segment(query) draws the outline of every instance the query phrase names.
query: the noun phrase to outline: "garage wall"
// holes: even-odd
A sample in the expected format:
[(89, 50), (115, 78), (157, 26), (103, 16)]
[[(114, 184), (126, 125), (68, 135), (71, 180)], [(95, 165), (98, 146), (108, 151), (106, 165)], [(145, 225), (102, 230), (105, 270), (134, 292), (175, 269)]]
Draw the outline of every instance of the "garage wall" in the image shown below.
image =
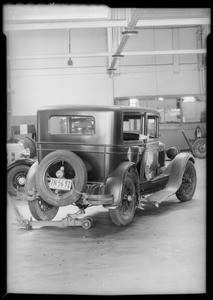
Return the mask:
[[(127, 56), (121, 59), (120, 62), (119, 72), (115, 76), (115, 97), (154, 95), (185, 94), (198, 94), (202, 93), (200, 86), (200, 77), (198, 65), (198, 54), (183, 55), (173, 55)], [(138, 35), (131, 37), (125, 48), (124, 52), (139, 51), (177, 50), (193, 49), (197, 49), (197, 27), (193, 27), (191, 28), (183, 28), (145, 29), (140, 29)], [(131, 84), (126, 84), (127, 82), (131, 82)]]
[[(47, 105), (70, 104), (101, 104), (109, 105), (113, 103), (113, 99), (111, 77), (107, 74), (106, 61), (106, 57), (94, 58), (72, 58), (73, 62), (73, 66), (68, 66), (68, 58), (40, 59), (26, 59), (12, 60), (10, 64), (11, 76), (12, 102), (11, 104), (13, 116), (34, 115), (39, 107)], [(26, 31), (11, 32), (9, 38), (8, 50), (10, 56), (21, 56), (50, 55), (65, 54), (69, 53), (69, 30), (46, 30), (38, 31)], [(71, 31), (71, 53), (81, 53), (106, 52), (106, 40), (105, 29), (75, 29)]]
[[(107, 72), (107, 57), (73, 58), (73, 65), (68, 67), (67, 58), (46, 59), (45, 55), (69, 54), (69, 30), (60, 30), (39, 30), (10, 32), (8, 43), (8, 55), (15, 56), (24, 56), (43, 55), (43, 59), (28, 59), (14, 60), (10, 61), (12, 95), (11, 96), (13, 116), (35, 115), (38, 108), (45, 105), (64, 104), (99, 104), (114, 105), (113, 97), (121, 97), (150, 95), (189, 94), (202, 94), (198, 66), (198, 58), (196, 54), (190, 55), (126, 56), (120, 60), (118, 71), (112, 77)], [(131, 37), (123, 52), (138, 51), (148, 51), (178, 49), (197, 49), (197, 27), (191, 28), (156, 28), (140, 29), (137, 36)], [(71, 53), (98, 53), (107, 51), (106, 28), (92, 29), (71, 29)]]
[(82, 74), (74, 75), (68, 74), (66, 75), (50, 75), (22, 77), (17, 77), (13, 79), (13, 87), (15, 91), (14, 97), (12, 103), (12, 110), (16, 116), (27, 115), (31, 115), (35, 114), (37, 109), (41, 108), (41, 106), (51, 105), (72, 104), (97, 104), (110, 105), (111, 101), (108, 100), (113, 98), (111, 93), (109, 77), (105, 74)]

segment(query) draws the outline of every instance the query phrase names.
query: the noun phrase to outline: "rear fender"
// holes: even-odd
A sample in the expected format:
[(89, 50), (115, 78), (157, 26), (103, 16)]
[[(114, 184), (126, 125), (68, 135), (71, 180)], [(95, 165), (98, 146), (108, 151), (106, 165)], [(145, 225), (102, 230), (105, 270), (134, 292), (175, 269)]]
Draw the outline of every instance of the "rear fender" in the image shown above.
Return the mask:
[(186, 166), (186, 165), (189, 160), (195, 163), (194, 156), (190, 153), (183, 152), (178, 154), (177, 154), (173, 160), (172, 160), (163, 173), (164, 174), (169, 176), (168, 182), (166, 188), (163, 189), (158, 192), (153, 193), (152, 195), (148, 196), (149, 201), (157, 202), (161, 202), (162, 201), (168, 197), (171, 196), (176, 193), (176, 191), (180, 188), (182, 181), (183, 176)]
[(24, 196), (28, 196), (29, 194), (29, 192), (33, 194), (34, 193), (36, 188), (35, 183), (35, 176), (38, 166), (38, 161), (36, 161), (30, 168), (27, 175), (26, 182), (24, 190)]
[[(106, 181), (106, 191), (105, 189), (106, 194), (113, 194), (114, 196), (114, 205), (118, 206), (121, 200), (121, 196), (123, 184), (123, 182), (125, 175), (135, 164), (134, 162), (125, 161), (118, 166), (114, 172), (110, 174)], [(135, 172), (137, 172), (136, 170), (135, 168)]]
[(23, 165), (32, 166), (35, 161), (29, 158), (22, 158), (18, 159), (11, 163), (7, 166), (7, 171), (9, 171), (14, 167), (19, 165)]

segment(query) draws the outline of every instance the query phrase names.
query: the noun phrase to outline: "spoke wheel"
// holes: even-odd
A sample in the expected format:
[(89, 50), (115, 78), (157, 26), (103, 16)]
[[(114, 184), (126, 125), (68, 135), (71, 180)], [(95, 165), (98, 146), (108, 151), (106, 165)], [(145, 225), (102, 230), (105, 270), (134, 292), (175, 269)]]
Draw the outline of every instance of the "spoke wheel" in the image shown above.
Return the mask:
[(109, 211), (110, 217), (113, 223), (119, 226), (122, 225), (126, 225), (131, 222), (134, 216), (136, 205), (136, 191), (134, 181), (132, 177), (129, 173), (127, 173), (124, 180), (123, 185), (122, 192), (121, 201), (119, 205), (116, 209), (110, 209)]
[(33, 217), (37, 220), (43, 220), (41, 221), (51, 220), (55, 217), (59, 209), (59, 207), (51, 205), (46, 202), (40, 197), (36, 198), (38, 199), (32, 201), (28, 201), (28, 205), (31, 213)]
[(196, 183), (197, 179), (196, 172), (194, 165), (191, 161), (188, 161), (183, 175), (182, 182), (180, 187), (176, 193), (176, 195), (179, 200), (183, 202), (188, 201), (192, 199), (195, 192), (196, 187)]
[(26, 165), (19, 165), (14, 167), (8, 172), (7, 179), (7, 185), (8, 191), (10, 195), (15, 196), (17, 195), (17, 192), (22, 193), (23, 193), (27, 175), (28, 172), (30, 167)]

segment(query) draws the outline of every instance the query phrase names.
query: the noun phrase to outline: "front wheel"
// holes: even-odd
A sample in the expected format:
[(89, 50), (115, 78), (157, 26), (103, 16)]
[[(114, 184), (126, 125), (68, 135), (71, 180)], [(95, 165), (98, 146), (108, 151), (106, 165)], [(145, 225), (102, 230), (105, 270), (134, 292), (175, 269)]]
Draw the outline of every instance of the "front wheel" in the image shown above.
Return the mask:
[(41, 221), (51, 220), (55, 217), (59, 209), (59, 207), (51, 205), (46, 202), (40, 197), (38, 197), (38, 198), (32, 201), (28, 201), (28, 205), (31, 213), (33, 217), (37, 220), (43, 220)]
[(22, 193), (24, 190), (24, 188), (26, 181), (27, 174), (30, 168), (30, 166), (26, 165), (19, 165), (14, 167), (8, 172), (7, 177), (7, 186), (9, 194), (13, 196), (17, 196), (17, 192), (18, 192)]
[(188, 201), (192, 199), (195, 192), (196, 187), (196, 183), (197, 179), (196, 172), (193, 162), (189, 161), (188, 161), (183, 175), (182, 182), (180, 187), (176, 193), (177, 198), (182, 202), (184, 202)]
[(125, 177), (123, 182), (123, 186), (121, 195), (121, 199), (120, 203), (118, 207), (114, 209), (109, 209), (109, 214), (111, 219), (113, 223), (119, 226), (124, 226), (131, 222), (134, 216), (136, 205), (136, 191), (134, 181), (132, 177), (128, 172)]

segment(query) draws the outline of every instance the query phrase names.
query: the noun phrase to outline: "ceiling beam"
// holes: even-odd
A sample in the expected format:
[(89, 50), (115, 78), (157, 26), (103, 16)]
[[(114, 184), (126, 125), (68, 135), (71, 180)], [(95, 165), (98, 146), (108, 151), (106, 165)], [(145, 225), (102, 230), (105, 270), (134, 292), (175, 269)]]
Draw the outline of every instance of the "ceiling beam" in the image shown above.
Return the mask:
[[(83, 28), (102, 28), (123, 27), (127, 27), (128, 23), (127, 20), (122, 19), (112, 20), (92, 20), (84, 21), (62, 20), (58, 20), (52, 19), (54, 20), (50, 20), (44, 21), (45, 20), (27, 21), (5, 21), (3, 24), (3, 32), (13, 31), (34, 30), (62, 29)], [(173, 26), (182, 26), (205, 25), (210, 25), (210, 18), (177, 18), (175, 19), (150, 19), (138, 20), (138, 21), (135, 27), (138, 28), (143, 27), (150, 27)]]
[(55, 22), (57, 21), (49, 22), (42, 22), (36, 23), (38, 22), (30, 23), (15, 23), (11, 24), (9, 23), (5, 23), (3, 29), (4, 32), (13, 31), (34, 30), (39, 30), (60, 29), (64, 29), (93, 28), (102, 28), (121, 27), (125, 27), (127, 23), (126, 20), (98, 20), (94, 21), (79, 21)]
[[(75, 53), (63, 54), (43, 55), (23, 56), (8, 56), (7, 59), (10, 60), (24, 60), (31, 59), (29, 60), (36, 59), (56, 59), (67, 58), (72, 57), (70, 58), (75, 58), (104, 57), (112, 56), (114, 54), (111, 52), (104, 52), (102, 53), (78, 53), (80, 54)], [(173, 55), (178, 54), (176, 55), (191, 54), (204, 54), (207, 52), (206, 49), (189, 49), (183, 50), (185, 49), (181, 50), (172, 50), (152, 51), (147, 51), (127, 52), (123, 52), (124, 57), (125, 56), (138, 56), (157, 55)]]
[(140, 27), (152, 27), (171, 26), (183, 26), (202, 25), (209, 25), (210, 23), (210, 18), (174, 18), (172, 19), (147, 19), (139, 20), (136, 26), (137, 28)]

